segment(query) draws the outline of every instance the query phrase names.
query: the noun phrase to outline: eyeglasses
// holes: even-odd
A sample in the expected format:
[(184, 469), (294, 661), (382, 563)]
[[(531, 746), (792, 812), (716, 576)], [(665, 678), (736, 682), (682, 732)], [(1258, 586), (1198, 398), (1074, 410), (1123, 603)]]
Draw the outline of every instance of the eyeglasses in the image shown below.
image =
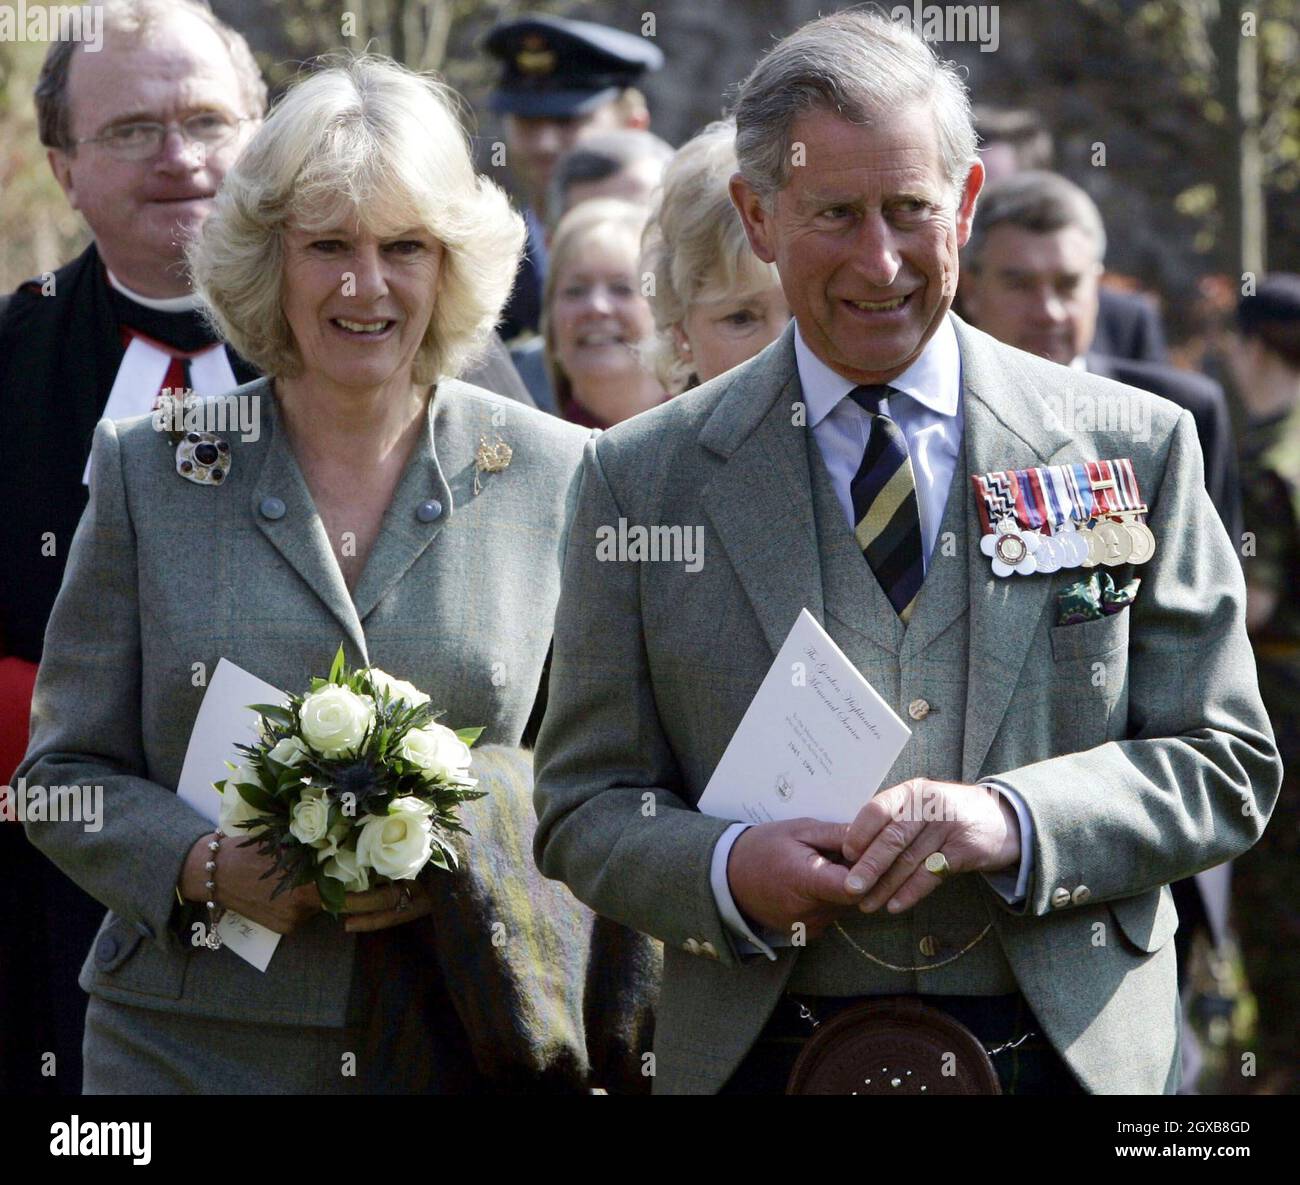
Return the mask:
[(90, 143), (101, 144), (111, 155), (124, 160), (142, 161), (156, 156), (162, 148), (168, 131), (173, 126), (177, 127), (187, 142), (199, 144), (204, 149), (217, 149), (229, 143), (247, 118), (238, 118), (218, 112), (203, 112), (179, 121), (159, 122), (143, 121), (118, 124), (97, 136), (72, 141), (75, 146)]

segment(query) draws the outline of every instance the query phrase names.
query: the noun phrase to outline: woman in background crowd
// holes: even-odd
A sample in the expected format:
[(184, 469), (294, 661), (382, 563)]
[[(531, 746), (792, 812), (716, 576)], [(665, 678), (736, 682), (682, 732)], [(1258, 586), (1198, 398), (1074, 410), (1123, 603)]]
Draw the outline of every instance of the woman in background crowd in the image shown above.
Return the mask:
[(544, 292), (542, 327), (547, 364), (560, 416), (586, 427), (607, 428), (665, 401), (666, 391), (644, 365), (639, 351), (653, 331), (653, 319), (642, 287), (638, 265), (639, 242), (647, 214), (644, 208), (616, 199), (598, 199), (580, 203), (559, 221), (551, 246), (551, 261)]
[(750, 358), (777, 338), (791, 317), (775, 268), (754, 256), (728, 192), (729, 179), (737, 170), (734, 121), (713, 122), (679, 150), (665, 172), (661, 190), (644, 232), (640, 270), (656, 277), (650, 301), (656, 332), (651, 358), (656, 375), (673, 395), (715, 377)]

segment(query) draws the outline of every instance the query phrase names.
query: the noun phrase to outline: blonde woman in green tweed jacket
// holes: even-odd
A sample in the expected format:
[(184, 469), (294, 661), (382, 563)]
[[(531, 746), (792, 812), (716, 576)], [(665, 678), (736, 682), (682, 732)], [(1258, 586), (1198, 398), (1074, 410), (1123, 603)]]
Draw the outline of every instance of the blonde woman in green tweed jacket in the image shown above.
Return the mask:
[[(223, 397), (256, 408), (258, 432), (228, 436), (230, 471), (217, 485), (190, 480), (148, 418), (99, 425), (92, 454), (91, 497), (51, 622), (35, 697), (31, 746), (20, 772), (30, 784), (104, 786), (104, 827), (92, 835), (73, 823), (31, 823), (32, 841), (109, 910), (80, 978), (91, 997), (85, 1039), (86, 1092), (268, 1092), (588, 1090), (638, 1058), (655, 968), (651, 948), (608, 930), (532, 867), (531, 755), (519, 746), (538, 696), (558, 595), (563, 538), (586, 432), (454, 379), (492, 328), (511, 284), (525, 231), (500, 189), (475, 176), (451, 91), (390, 62), (369, 57), (322, 70), (293, 86), (230, 172), (190, 263), (223, 335), (269, 376)], [(341, 638), (350, 665), (376, 665), (423, 688), (457, 726), (486, 725), (474, 768), (489, 796), (465, 809), (469, 837), (462, 872), (422, 880), (408, 906), (391, 887), (349, 895), (346, 923), (325, 916), (313, 886), (270, 900), (265, 863), (253, 848), (220, 847), (216, 900), (286, 935), (264, 974), (226, 950), (195, 949), (179, 927), (177, 896), (202, 902), (211, 825), (173, 793), (202, 693), (191, 674), (225, 657), (280, 688), (298, 689), (326, 667)], [(511, 446), (509, 466), (485, 473), (478, 463), (483, 439)], [(610, 1008), (583, 989), (588, 981), (607, 994)]]

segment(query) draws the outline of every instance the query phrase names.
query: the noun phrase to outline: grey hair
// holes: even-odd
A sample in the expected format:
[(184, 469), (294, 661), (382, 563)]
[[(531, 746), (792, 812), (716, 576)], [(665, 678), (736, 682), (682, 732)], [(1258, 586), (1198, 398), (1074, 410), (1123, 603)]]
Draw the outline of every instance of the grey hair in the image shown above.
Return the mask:
[(647, 352), (647, 360), (665, 389), (675, 394), (687, 388), (693, 368), (680, 357), (673, 332), (694, 304), (741, 296), (780, 281), (774, 265), (762, 262), (751, 250), (742, 221), (730, 197), (728, 183), (736, 168), (734, 120), (722, 120), (712, 123), (681, 147), (668, 166), (642, 238), (641, 272), (655, 277), (650, 303), (657, 333)]
[(942, 61), (908, 23), (893, 21), (876, 12), (849, 10), (810, 22), (782, 40), (760, 61), (740, 87), (735, 113), (737, 127), (736, 148), (741, 176), (767, 206), (788, 181), (792, 158), (791, 127), (798, 116), (813, 109), (829, 111), (855, 123), (864, 123), (914, 103), (928, 103), (934, 117), (943, 172), (955, 195), (960, 192), (978, 152), (968, 92), (955, 64)]
[(413, 382), (424, 384), (458, 374), (485, 345), (511, 289), (525, 235), (524, 225), (501, 188), (475, 173), (455, 91), (436, 78), (412, 72), (388, 58), (361, 56), (324, 59), (343, 63), (312, 72), (289, 89), (228, 172), (202, 230), (186, 249), (196, 291), (208, 302), (216, 329), (241, 355), (268, 374), (289, 377), (301, 373), (302, 358), (282, 308), (285, 229), (292, 223), (313, 231), (353, 218), (381, 237), (419, 225), (444, 247), (432, 317), (411, 366)]
[(1094, 244), (1098, 264), (1104, 260), (1107, 243), (1104, 224), (1098, 207), (1084, 190), (1061, 175), (1045, 171), (1029, 171), (1016, 174), (990, 185), (981, 192), (968, 242), (962, 253), (962, 265), (973, 271), (979, 269), (981, 253), (989, 235), (998, 225), (1010, 225), (1036, 233), (1050, 233), (1072, 227), (1081, 230)]
[[(245, 38), (218, 18), (202, 0), (106, 0), (102, 5), (102, 32), (137, 38), (177, 15), (189, 14), (202, 20), (214, 30), (225, 45), (239, 81), (242, 117), (257, 119), (265, 113), (268, 93), (265, 81)], [(82, 42), (70, 39), (54, 41), (47, 52), (34, 91), (40, 141), (44, 147), (73, 151), (72, 116), (67, 91), (72, 60)]]

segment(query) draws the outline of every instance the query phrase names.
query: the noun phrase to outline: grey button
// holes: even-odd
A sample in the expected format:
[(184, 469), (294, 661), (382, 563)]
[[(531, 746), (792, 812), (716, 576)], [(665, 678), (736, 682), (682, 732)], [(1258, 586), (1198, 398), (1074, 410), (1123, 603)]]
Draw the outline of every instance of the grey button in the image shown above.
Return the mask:
[(1072, 903), (1075, 905), (1081, 905), (1087, 902), (1091, 895), (1090, 889), (1085, 885), (1081, 885), (1076, 888), (1072, 895)]
[(1052, 907), (1057, 909), (1067, 907), (1071, 902), (1071, 895), (1069, 890), (1062, 886), (1056, 888), (1052, 891), (1050, 899)]
[(262, 500), (259, 506), (260, 513), (266, 518), (272, 520), (278, 520), (286, 514), (286, 505), (279, 497), (269, 496)]
[(441, 503), (436, 499), (430, 499), (420, 504), (416, 510), (416, 517), (420, 522), (429, 523), (434, 521), (442, 515)]
[(921, 698), (917, 698), (910, 703), (908, 707), (908, 714), (915, 720), (920, 721), (927, 717), (931, 710), (931, 707), (927, 701)]
[(109, 963), (118, 953), (119, 945), (117, 938), (111, 934), (104, 934), (98, 939), (95, 949), (95, 958), (98, 963)]
[(144, 938), (150, 940), (154, 938), (154, 931), (150, 924), (146, 921), (139, 921), (135, 927), (136, 931)]

